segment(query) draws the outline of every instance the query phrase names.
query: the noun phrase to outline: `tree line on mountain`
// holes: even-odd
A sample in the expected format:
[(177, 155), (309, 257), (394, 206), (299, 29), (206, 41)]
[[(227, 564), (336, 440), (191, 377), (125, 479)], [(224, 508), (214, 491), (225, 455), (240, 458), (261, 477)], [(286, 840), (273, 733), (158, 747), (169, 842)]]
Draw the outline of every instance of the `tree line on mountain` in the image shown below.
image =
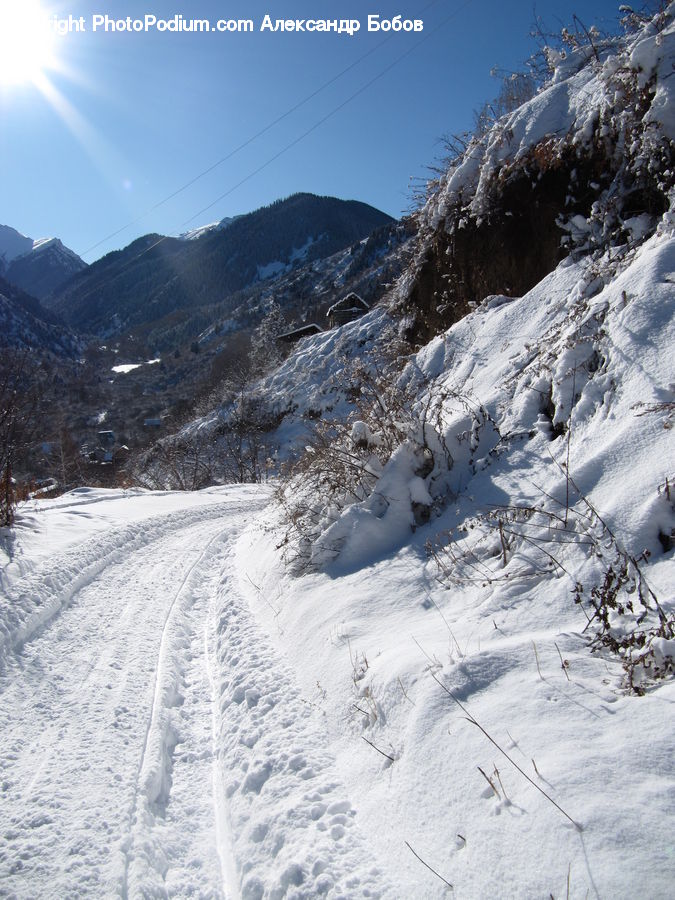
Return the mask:
[(298, 194), (233, 221), (224, 229), (207, 232), (197, 239), (187, 241), (151, 235), (134, 242), (122, 251), (109, 254), (70, 281), (53, 300), (53, 306), (71, 326), (92, 332), (119, 330), (162, 318), (177, 310), (215, 304), (259, 280), (261, 268), (275, 262), (292, 266), (294, 252), (306, 249), (298, 265), (325, 257), (367, 236), (373, 228), (391, 221), (388, 216), (362, 203)]

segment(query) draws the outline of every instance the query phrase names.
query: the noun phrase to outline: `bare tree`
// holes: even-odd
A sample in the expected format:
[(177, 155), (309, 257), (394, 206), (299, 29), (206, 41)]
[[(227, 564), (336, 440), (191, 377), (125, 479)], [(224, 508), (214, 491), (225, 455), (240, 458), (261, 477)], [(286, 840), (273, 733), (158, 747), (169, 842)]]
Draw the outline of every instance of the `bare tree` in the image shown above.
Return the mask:
[(276, 301), (272, 301), (264, 317), (252, 335), (250, 360), (254, 371), (261, 373), (271, 370), (280, 364), (284, 355), (281, 349), (278, 338), (288, 327), (284, 319), (280, 306)]

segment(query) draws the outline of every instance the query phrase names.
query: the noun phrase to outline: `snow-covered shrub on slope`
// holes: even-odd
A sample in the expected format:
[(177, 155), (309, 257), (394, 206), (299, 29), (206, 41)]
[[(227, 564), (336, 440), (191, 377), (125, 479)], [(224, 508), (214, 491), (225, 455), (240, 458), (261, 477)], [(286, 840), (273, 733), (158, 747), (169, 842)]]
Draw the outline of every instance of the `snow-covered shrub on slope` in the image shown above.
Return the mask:
[(404, 544), (416, 527), (426, 524), (464, 486), (475, 470), (476, 458), (487, 454), (497, 444), (498, 434), (486, 411), (450, 389), (420, 398), (417, 384), (402, 384), (391, 371), (378, 371), (372, 362), (352, 365), (349, 375), (355, 410), (344, 420), (319, 422), (302, 455), (288, 469), (278, 494), (289, 524), (285, 545), (297, 571), (321, 568), (339, 557), (341, 567), (357, 568), (374, 556), (379, 556)]
[(650, 564), (671, 553), (675, 516), (669, 488), (675, 461), (672, 449), (671, 410), (675, 380), (672, 357), (675, 314), (675, 242), (671, 233), (662, 233), (624, 255), (566, 262), (523, 298), (503, 304), (492, 298), (420, 352), (415, 363), (431, 380), (429, 390), (439, 392), (449, 385), (479, 399), (499, 428), (500, 442), (467, 489), (482, 500), (455, 517), (451, 527), (431, 538), (430, 546), (442, 583), (492, 590), (495, 583), (538, 584), (545, 597), (564, 590), (581, 611), (580, 629), (597, 649), (608, 648), (624, 660), (629, 685), (639, 691), (649, 678), (673, 674), (673, 660), (667, 661), (662, 651), (674, 637), (673, 597), (651, 583)]
[[(675, 117), (672, 111), (672, 89), (668, 85), (672, 60), (674, 3), (634, 35), (610, 42), (597, 57), (586, 46), (557, 61), (551, 80), (535, 98), (499, 120), (491, 130), (468, 147), (464, 158), (441, 179), (423, 214), (430, 227), (458, 228), (467, 216), (476, 220), (494, 215), (501, 190), (517, 173), (523, 172), (535, 182), (549, 168), (560, 168), (571, 149), (580, 161), (599, 151), (607, 168), (603, 173), (606, 183), (600, 195), (601, 205), (612, 200), (620, 207), (630, 202), (661, 205), (673, 183), (672, 144), (675, 137)], [(578, 189), (591, 192), (600, 190), (592, 185), (578, 184)], [(648, 196), (632, 197), (631, 191), (642, 191)], [(576, 199), (570, 195), (565, 205), (572, 205)]]
[(597, 54), (583, 46), (558, 59), (551, 79), (534, 98), (498, 120), (486, 133), (476, 136), (430, 189), (430, 195), (420, 214), (421, 238), (414, 269), (399, 284), (398, 306), (409, 314), (408, 333), (421, 342), (449, 326), (489, 293), (520, 295), (534, 286), (569, 252), (603, 251), (611, 244), (631, 244), (644, 239), (671, 210), (675, 124), (671, 71), (674, 37), (672, 4), (635, 34), (607, 42)]
[[(423, 526), (442, 583), (492, 589), (494, 583), (537, 583), (544, 594), (560, 592), (580, 612), (580, 629), (597, 649), (607, 648), (623, 658), (630, 686), (640, 691), (648, 678), (673, 672), (660, 648), (675, 635), (671, 598), (651, 586), (648, 559), (663, 557), (675, 525), (672, 504), (663, 500), (669, 483), (670, 405), (661, 398), (671, 397), (675, 378), (665, 350), (674, 343), (675, 298), (669, 273), (675, 269), (673, 236), (663, 233), (624, 253), (566, 262), (523, 298), (490, 297), (444, 335), (433, 340), (401, 368), (379, 372), (363, 363), (352, 367), (350, 379), (354, 409), (343, 421), (322, 421), (278, 493), (288, 520), (282, 544), (296, 571), (324, 569), (334, 575), (366, 567), (409, 543), (413, 531)], [(644, 508), (636, 521), (629, 510)]]
[[(603, 187), (591, 188), (600, 199), (586, 223), (585, 240), (521, 298), (475, 295), (472, 311), (406, 361), (402, 354), (367, 387), (363, 375), (352, 374), (355, 410), (341, 422), (323, 423), (281, 493), (289, 527), (282, 544), (301, 568), (339, 574), (364, 568), (401, 548), (420, 527), (436, 548), (437, 576), (446, 584), (468, 583), (479, 590), (499, 582), (533, 581), (546, 597), (558, 594), (580, 617), (579, 630), (595, 649), (612, 651), (624, 660), (629, 686), (642, 691), (644, 681), (673, 672), (667, 656), (675, 632), (671, 597), (650, 581), (650, 559), (660, 559), (672, 541), (673, 515), (661, 500), (675, 461), (668, 451), (669, 423), (648, 412), (673, 403), (673, 269), (672, 173), (668, 164), (673, 134), (659, 98), (674, 57), (675, 34), (669, 19), (664, 16), (610, 51), (554, 74), (550, 87), (489, 131), (472, 168), (468, 158), (448, 177), (423, 211), (430, 240), (453, 240), (462, 229), (460, 213), (477, 223), (499, 213), (499, 191), (513, 173), (530, 184), (533, 160), (548, 174), (563, 170), (568, 189), (568, 150), (579, 169), (612, 159)], [(418, 261), (402, 279), (397, 290), (415, 316), (422, 282)], [(450, 252), (434, 263), (450, 284), (455, 260)], [(636, 192), (643, 204), (657, 204), (639, 221), (622, 213), (635, 210)], [(513, 135), (501, 144), (497, 134), (507, 120)], [(651, 513), (659, 498), (659, 523)]]

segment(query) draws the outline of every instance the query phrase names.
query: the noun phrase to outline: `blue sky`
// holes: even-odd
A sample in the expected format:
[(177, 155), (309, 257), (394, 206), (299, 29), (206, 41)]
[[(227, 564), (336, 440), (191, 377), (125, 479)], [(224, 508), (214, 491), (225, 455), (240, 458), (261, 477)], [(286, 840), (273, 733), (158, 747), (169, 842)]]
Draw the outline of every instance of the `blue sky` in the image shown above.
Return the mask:
[[(42, 5), (63, 15), (84, 16), (88, 31), (54, 39), (55, 65), (38, 82), (0, 83), (0, 221), (34, 237), (57, 236), (89, 262), (147, 232), (173, 233), (250, 210), (299, 190), (365, 201), (397, 217), (411, 206), (411, 180), (424, 179), (441, 150), (440, 137), (471, 128), (474, 110), (497, 93), (499, 85), (489, 74), (492, 67), (515, 70), (536, 47), (528, 35), (534, 18), (532, 0), (435, 0), (379, 0), (366, 4), (352, 0), (288, 0), (284, 3), (235, 0), (129, 0), (57, 0), (42, 0)], [(186, 18), (251, 18), (257, 26), (252, 34), (92, 34), (91, 14), (107, 12), (112, 18), (182, 15)], [(619, 3), (614, 0), (539, 0), (535, 12), (555, 31), (578, 13), (587, 25), (614, 26)], [(258, 30), (266, 12), (273, 18), (354, 18), (363, 22), (358, 35), (262, 33)], [(349, 71), (239, 153), (147, 216), (146, 212), (349, 66)], [(368, 13), (424, 19), (424, 33), (386, 36), (365, 31)], [(329, 119), (272, 162), (272, 158), (344, 103)], [(113, 237), (107, 236), (142, 216), (140, 220)], [(0, 0), (1, 8), (18, 0)], [(374, 78), (374, 83), (349, 100)]]

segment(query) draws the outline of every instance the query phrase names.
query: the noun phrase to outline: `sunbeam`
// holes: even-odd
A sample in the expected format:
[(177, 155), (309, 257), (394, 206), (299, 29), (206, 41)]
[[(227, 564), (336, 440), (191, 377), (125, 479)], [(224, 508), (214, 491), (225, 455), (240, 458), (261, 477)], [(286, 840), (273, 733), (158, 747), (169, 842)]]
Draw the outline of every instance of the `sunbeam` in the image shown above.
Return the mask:
[(21, 0), (20, 4), (12, 0), (0, 0), (0, 85), (6, 86), (23, 84), (33, 82), (48, 69), (56, 66), (54, 33), (51, 27), (47, 13), (37, 0)]

